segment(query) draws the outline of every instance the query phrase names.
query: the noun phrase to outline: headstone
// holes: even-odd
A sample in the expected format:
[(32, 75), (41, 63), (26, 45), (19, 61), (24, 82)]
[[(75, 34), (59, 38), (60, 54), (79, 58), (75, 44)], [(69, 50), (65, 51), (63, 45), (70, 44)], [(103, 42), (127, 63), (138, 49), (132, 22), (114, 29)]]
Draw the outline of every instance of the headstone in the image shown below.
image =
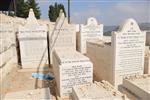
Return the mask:
[(112, 55), (111, 52), (111, 47), (110, 43), (107, 43), (104, 41), (97, 39), (98, 40), (93, 40), (87, 41), (87, 54), (86, 54), (90, 59), (93, 63), (94, 77), (95, 75), (94, 80), (98, 81), (105, 80), (111, 83), (112, 85), (113, 83), (113, 71), (111, 65), (112, 60), (111, 55)]
[(55, 67), (53, 67), (55, 77), (57, 86), (57, 89), (61, 98), (66, 98), (64, 97), (70, 96), (70, 94), (72, 91), (72, 87), (76, 85), (78, 85), (92, 83), (93, 79), (93, 65), (89, 59), (85, 56), (74, 50), (72, 49), (67, 48), (63, 49), (57, 49), (54, 51), (53, 58), (53, 62)]
[(127, 19), (120, 27), (118, 31), (112, 33), (112, 54), (113, 52), (112, 58), (113, 62), (112, 64), (114, 72), (113, 73), (115, 80), (115, 84), (118, 84), (122, 82), (122, 78), (124, 77), (133, 75), (138, 74), (143, 74), (144, 68), (144, 61), (145, 43), (145, 32), (141, 31), (136, 21), (132, 19)]
[[(71, 48), (75, 50), (76, 50), (76, 25), (70, 24), (68, 24), (67, 18), (65, 16), (62, 10), (61, 9), (59, 16), (56, 21), (55, 26), (51, 26), (53, 27), (52, 29), (50, 25), (50, 27), (51, 29), (49, 37), (50, 44), (50, 48), (51, 58), (52, 58), (52, 53), (55, 48)], [(52, 59), (51, 60), (51, 65), (52, 63)]]
[(80, 51), (82, 53), (86, 53), (86, 41), (94, 39), (98, 39), (96, 38), (101, 39), (103, 38), (103, 24), (98, 24), (97, 20), (95, 18), (91, 17), (92, 18), (88, 18), (87, 23), (86, 25), (81, 24), (80, 27), (80, 32), (78, 33), (80, 33), (78, 37), (79, 38), (78, 41), (78, 46), (79, 44), (78, 48), (79, 46), (78, 51)]
[(75, 86), (74, 85), (72, 94), (73, 100), (130, 100), (126, 97), (127, 96), (123, 94), (116, 89), (109, 83), (107, 81), (97, 82), (95, 81), (94, 83), (83, 85)]
[(27, 19), (26, 24), (23, 26), (19, 26), (19, 32), (18, 36), (20, 48), (21, 59), (21, 63), (23, 68), (39, 68), (44, 67), (44, 66), (47, 62), (48, 59), (47, 54), (48, 56), (47, 49), (47, 29), (46, 25), (40, 25), (37, 21), (34, 15), (34, 13), (32, 9), (30, 9), (28, 18)]

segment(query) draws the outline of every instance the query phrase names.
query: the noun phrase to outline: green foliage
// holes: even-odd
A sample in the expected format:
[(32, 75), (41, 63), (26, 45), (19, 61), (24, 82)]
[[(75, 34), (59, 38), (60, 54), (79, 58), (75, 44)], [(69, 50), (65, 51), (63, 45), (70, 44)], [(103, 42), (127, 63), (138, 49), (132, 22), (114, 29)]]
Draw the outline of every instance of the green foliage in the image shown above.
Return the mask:
[(40, 12), (40, 8), (38, 7), (38, 3), (35, 2), (35, 0), (28, 0), (26, 3), (28, 7), (28, 9), (32, 8), (35, 14), (35, 16), (38, 20), (40, 17), (41, 13)]
[(49, 16), (50, 21), (55, 22), (57, 18), (59, 15), (60, 10), (62, 9), (65, 15), (66, 18), (66, 14), (65, 9), (63, 4), (59, 4), (55, 3), (54, 5), (50, 5), (49, 8), (48, 16)]
[(16, 15), (17, 17), (21, 17), (26, 18), (27, 16), (26, 12), (27, 8), (27, 6), (25, 2), (23, 1), (25, 0), (17, 0), (16, 3), (17, 1), (16, 8)]
[(28, 17), (29, 9), (32, 8), (35, 14), (35, 16), (38, 20), (39, 19), (41, 14), (38, 6), (38, 3), (35, 2), (35, 0), (27, 0), (25, 3), (24, 0), (17, 0), (16, 12), (16, 16), (24, 18), (27, 18)]

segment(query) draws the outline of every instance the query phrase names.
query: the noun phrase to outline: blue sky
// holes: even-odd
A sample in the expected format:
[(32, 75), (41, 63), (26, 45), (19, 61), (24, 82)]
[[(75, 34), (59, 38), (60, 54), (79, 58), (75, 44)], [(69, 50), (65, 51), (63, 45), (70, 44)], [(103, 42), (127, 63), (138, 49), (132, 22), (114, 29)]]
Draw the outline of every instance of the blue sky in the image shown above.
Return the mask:
[[(71, 22), (74, 23), (86, 23), (87, 18), (90, 17), (96, 17), (99, 23), (103, 23), (105, 25), (117, 25), (127, 18), (133, 18), (139, 22), (150, 22), (150, 0), (70, 0), (71, 2)], [(48, 13), (49, 5), (53, 4), (56, 2), (64, 4), (67, 13), (67, 8), (68, 0), (36, 0), (39, 5), (42, 14), (41, 18), (44, 19), (48, 19)]]

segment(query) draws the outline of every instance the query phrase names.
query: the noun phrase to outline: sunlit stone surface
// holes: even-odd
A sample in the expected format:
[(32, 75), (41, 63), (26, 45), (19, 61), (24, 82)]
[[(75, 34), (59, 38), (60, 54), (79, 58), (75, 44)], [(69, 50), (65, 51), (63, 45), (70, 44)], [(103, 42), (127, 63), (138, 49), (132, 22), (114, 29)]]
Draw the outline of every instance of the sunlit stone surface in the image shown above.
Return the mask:
[(54, 66), (56, 67), (53, 67), (56, 80), (58, 92), (59, 92), (59, 96), (62, 97), (69, 96), (72, 91), (72, 87), (76, 85), (86, 84), (88, 83), (92, 83), (93, 79), (93, 66), (91, 62), (87, 57), (83, 55), (78, 52), (71, 49), (66, 49), (68, 48), (64, 49), (56, 49), (53, 55)]
[(95, 82), (90, 84), (84, 85), (75, 86), (73, 87), (73, 91), (72, 96), (73, 100), (129, 100), (126, 96), (114, 88), (111, 84), (106, 81), (101, 81), (103, 82)]
[(146, 75), (140, 75), (129, 77), (128, 78), (123, 80), (123, 87), (125, 87), (125, 89), (130, 95), (134, 95), (136, 97), (140, 100), (148, 100), (150, 97), (150, 75), (144, 74)]
[(46, 25), (40, 25), (36, 19), (34, 15), (34, 13), (32, 9), (30, 9), (29, 15), (26, 22), (24, 26), (19, 25), (19, 34), (18, 34), (20, 49), (21, 59), (21, 63), (23, 68), (37, 68), (44, 67), (44, 66), (47, 62), (47, 54), (48, 56), (47, 51), (47, 29)]
[(81, 24), (80, 27), (78, 38), (78, 51), (79, 51), (84, 54), (85, 52), (86, 54), (86, 42), (87, 40), (102, 39), (103, 37), (103, 24), (99, 24), (95, 18), (91, 17), (87, 19), (87, 24), (85, 25)]
[(52, 26), (52, 29), (50, 25), (50, 28), (49, 40), (50, 42), (50, 52), (51, 60), (51, 64), (53, 64), (52, 58), (53, 52), (55, 48), (70, 48), (76, 50), (76, 25), (72, 24), (68, 24), (68, 21), (64, 14), (62, 10), (61, 9), (59, 16), (56, 21), (55, 26)]
[(41, 88), (43, 89), (38, 89), (30, 90), (15, 92), (6, 94), (5, 98), (3, 99), (6, 100), (52, 100), (51, 97), (52, 97), (49, 91), (50, 91), (49, 88)]

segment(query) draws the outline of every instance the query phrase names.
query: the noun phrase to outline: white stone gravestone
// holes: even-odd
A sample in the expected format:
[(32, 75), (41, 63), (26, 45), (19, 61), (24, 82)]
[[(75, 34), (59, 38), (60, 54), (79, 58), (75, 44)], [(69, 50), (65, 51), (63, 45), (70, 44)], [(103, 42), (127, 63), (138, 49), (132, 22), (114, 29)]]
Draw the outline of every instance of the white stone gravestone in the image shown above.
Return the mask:
[(145, 43), (145, 37), (146, 33), (140, 30), (140, 29), (137, 23), (134, 19), (127, 19), (120, 27), (118, 31), (112, 33), (112, 40), (111, 44), (112, 48), (112, 61), (113, 75), (115, 84), (118, 84), (122, 82), (122, 78), (124, 77), (129, 76), (136, 74), (143, 74), (144, 68), (144, 61)]
[(98, 24), (97, 20), (95, 18), (91, 17), (92, 18), (88, 18), (87, 23), (86, 25), (81, 24), (80, 26), (80, 30), (78, 38), (78, 48), (79, 46), (78, 51), (80, 51), (82, 53), (86, 53), (86, 41), (94, 39), (98, 39), (96, 38), (101, 39), (103, 38), (103, 24)]
[(29, 15), (26, 22), (24, 26), (19, 26), (19, 34), (18, 34), (20, 49), (21, 59), (21, 63), (23, 68), (33, 68), (44, 67), (44, 66), (47, 62), (48, 59), (47, 54), (48, 56), (47, 51), (47, 26), (45, 25), (40, 25), (37, 21), (34, 15), (34, 13), (32, 9), (30, 9)]
[(91, 60), (93, 62), (94, 68), (94, 75), (96, 75), (96, 79), (97, 81), (101, 80), (105, 80), (108, 81), (115, 86), (118, 87), (118, 85), (122, 84), (122, 80), (127, 76), (130, 76), (138, 74), (143, 74), (144, 70), (144, 62), (145, 42), (145, 32), (144, 32), (140, 30), (138, 25), (135, 20), (131, 19), (127, 19), (120, 27), (118, 31), (112, 33), (112, 37), (111, 42), (104, 41), (100, 40), (92, 40), (87, 42), (87, 55)]
[[(55, 48), (71, 48), (75, 50), (76, 50), (76, 25), (72, 24), (68, 24), (68, 20), (67, 19), (61, 9), (59, 16), (56, 21), (55, 26), (52, 26), (51, 24), (50, 29), (49, 39), (50, 43), (50, 47), (51, 61), (51, 65), (52, 63), (52, 53)], [(51, 28), (52, 27), (54, 28)]]
[(59, 95), (61, 98), (65, 98), (65, 97), (69, 96), (72, 91), (72, 87), (76, 85), (78, 85), (92, 83), (93, 79), (93, 65), (89, 59), (90, 58), (88, 58), (80, 53), (72, 49), (66, 48), (64, 49), (57, 49), (54, 51), (53, 58), (53, 62), (54, 66), (53, 68), (57, 85), (57, 90), (58, 88)]

